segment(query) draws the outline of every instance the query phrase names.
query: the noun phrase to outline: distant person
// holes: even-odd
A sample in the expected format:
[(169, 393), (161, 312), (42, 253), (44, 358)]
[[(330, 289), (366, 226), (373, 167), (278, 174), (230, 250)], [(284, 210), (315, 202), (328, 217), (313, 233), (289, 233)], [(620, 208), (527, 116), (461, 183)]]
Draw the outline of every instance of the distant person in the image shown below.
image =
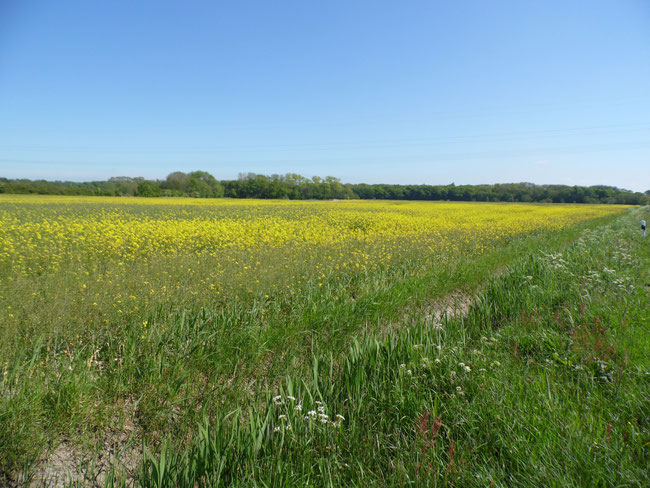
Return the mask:
[(646, 221), (642, 219), (641, 224), (642, 236), (645, 237), (646, 235)]

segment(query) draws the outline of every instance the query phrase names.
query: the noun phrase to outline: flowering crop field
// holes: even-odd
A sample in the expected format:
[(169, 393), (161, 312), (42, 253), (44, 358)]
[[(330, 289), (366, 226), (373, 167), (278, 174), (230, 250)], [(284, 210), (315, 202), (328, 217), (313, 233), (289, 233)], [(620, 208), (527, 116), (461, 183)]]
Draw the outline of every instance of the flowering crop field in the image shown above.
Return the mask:
[(472, 293), (489, 275), (516, 257), (527, 244), (533, 247), (577, 228), (616, 217), (626, 211), (624, 206), (358, 201), (314, 202), (238, 200), (156, 199), (0, 195), (0, 352), (3, 388), (13, 391), (0, 400), (0, 448), (0, 473), (26, 460), (37, 461), (48, 443), (77, 431), (86, 442), (93, 437), (85, 431), (103, 432), (129, 429), (129, 434), (156, 444), (164, 434), (182, 440), (202, 416), (212, 417), (224, 407), (259, 403), (260, 392), (273, 390), (284, 374), (310, 371), (312, 357), (323, 354), (338, 356), (357, 335), (385, 329), (421, 305), (458, 288)]
[(618, 206), (376, 202), (295, 202), (231, 200), (96, 198), (92, 197), (4, 196), (0, 199), (0, 272), (2, 277), (0, 329), (21, 340), (34, 341), (40, 334), (75, 330), (127, 321), (162, 307), (203, 306), (238, 299), (266, 301), (309, 293), (309, 289), (357, 279), (375, 272), (388, 273), (407, 264), (411, 271), (483, 254), (517, 237), (566, 228), (584, 220), (619, 213), (624, 209)]
[[(109, 259), (124, 262), (147, 260), (152, 257), (190, 255), (199, 259), (209, 256), (228, 259), (229, 251), (247, 249), (252, 253), (280, 248), (291, 248), (299, 252), (306, 248), (368, 248), (368, 244), (378, 244), (384, 252), (366, 264), (379, 266), (407, 242), (432, 253), (455, 251), (470, 244), (480, 252), (499, 240), (543, 230), (558, 230), (581, 221), (621, 212), (622, 206), (582, 205), (553, 205), (384, 202), (293, 202), (236, 200), (156, 199), (132, 199), (65, 197), (4, 196), (0, 199), (2, 251), (0, 258), (4, 264), (11, 263), (14, 271), (27, 275), (59, 270), (62, 262)], [(345, 266), (358, 262), (348, 256), (334, 264)]]

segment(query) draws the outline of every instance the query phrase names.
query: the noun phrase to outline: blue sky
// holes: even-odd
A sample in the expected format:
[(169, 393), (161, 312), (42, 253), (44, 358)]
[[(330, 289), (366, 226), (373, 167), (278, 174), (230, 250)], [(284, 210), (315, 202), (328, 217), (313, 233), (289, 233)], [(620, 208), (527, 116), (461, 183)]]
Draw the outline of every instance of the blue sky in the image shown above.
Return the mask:
[(606, 184), (642, 191), (650, 189), (650, 4), (647, 0), (531, 1), (272, 1), (42, 1), (0, 0), (0, 176), (90, 181), (120, 175), (163, 178), (172, 171), (205, 170), (224, 180), (243, 172), (335, 175), (345, 182), (391, 183), (468, 184), (524, 181), (581, 185)]

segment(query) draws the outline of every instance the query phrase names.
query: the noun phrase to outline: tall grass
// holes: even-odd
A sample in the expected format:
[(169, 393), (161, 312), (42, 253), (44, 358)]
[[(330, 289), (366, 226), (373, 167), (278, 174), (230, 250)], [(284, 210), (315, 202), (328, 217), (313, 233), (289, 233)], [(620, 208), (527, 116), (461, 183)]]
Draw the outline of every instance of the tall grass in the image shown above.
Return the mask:
[(510, 266), (507, 271), (489, 282), (465, 317), (443, 318), (439, 325), (420, 319), (387, 336), (354, 341), (342, 361), (326, 357), (314, 358), (309, 376), (289, 375), (274, 395), (268, 394), (264, 406), (246, 411), (237, 409), (204, 420), (187, 450), (165, 443), (157, 456), (148, 452), (138, 483), (149, 486), (649, 486), (648, 461), (650, 443), (649, 304), (648, 293), (650, 254), (648, 243), (639, 239), (634, 226), (639, 211), (606, 226), (586, 231), (563, 252), (540, 249)]

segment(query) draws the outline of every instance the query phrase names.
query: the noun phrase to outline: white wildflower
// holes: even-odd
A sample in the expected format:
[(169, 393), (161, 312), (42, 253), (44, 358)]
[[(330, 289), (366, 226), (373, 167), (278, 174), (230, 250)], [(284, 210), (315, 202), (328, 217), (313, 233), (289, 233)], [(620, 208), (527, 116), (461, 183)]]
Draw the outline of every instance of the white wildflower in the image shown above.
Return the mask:
[(278, 419), (282, 420), (287, 418), (288, 417), (284, 414), (282, 414), (278, 416)]
[(299, 404), (294, 407), (294, 410), (299, 412), (302, 411), (302, 404)]
[(344, 416), (340, 414), (336, 414), (336, 418), (340, 420), (345, 420)]
[(280, 395), (276, 395), (278, 396), (273, 397), (273, 400), (274, 404), (278, 405), (282, 403), (282, 396)]
[(466, 372), (470, 372), (471, 370), (470, 366), (465, 366), (464, 368)]

